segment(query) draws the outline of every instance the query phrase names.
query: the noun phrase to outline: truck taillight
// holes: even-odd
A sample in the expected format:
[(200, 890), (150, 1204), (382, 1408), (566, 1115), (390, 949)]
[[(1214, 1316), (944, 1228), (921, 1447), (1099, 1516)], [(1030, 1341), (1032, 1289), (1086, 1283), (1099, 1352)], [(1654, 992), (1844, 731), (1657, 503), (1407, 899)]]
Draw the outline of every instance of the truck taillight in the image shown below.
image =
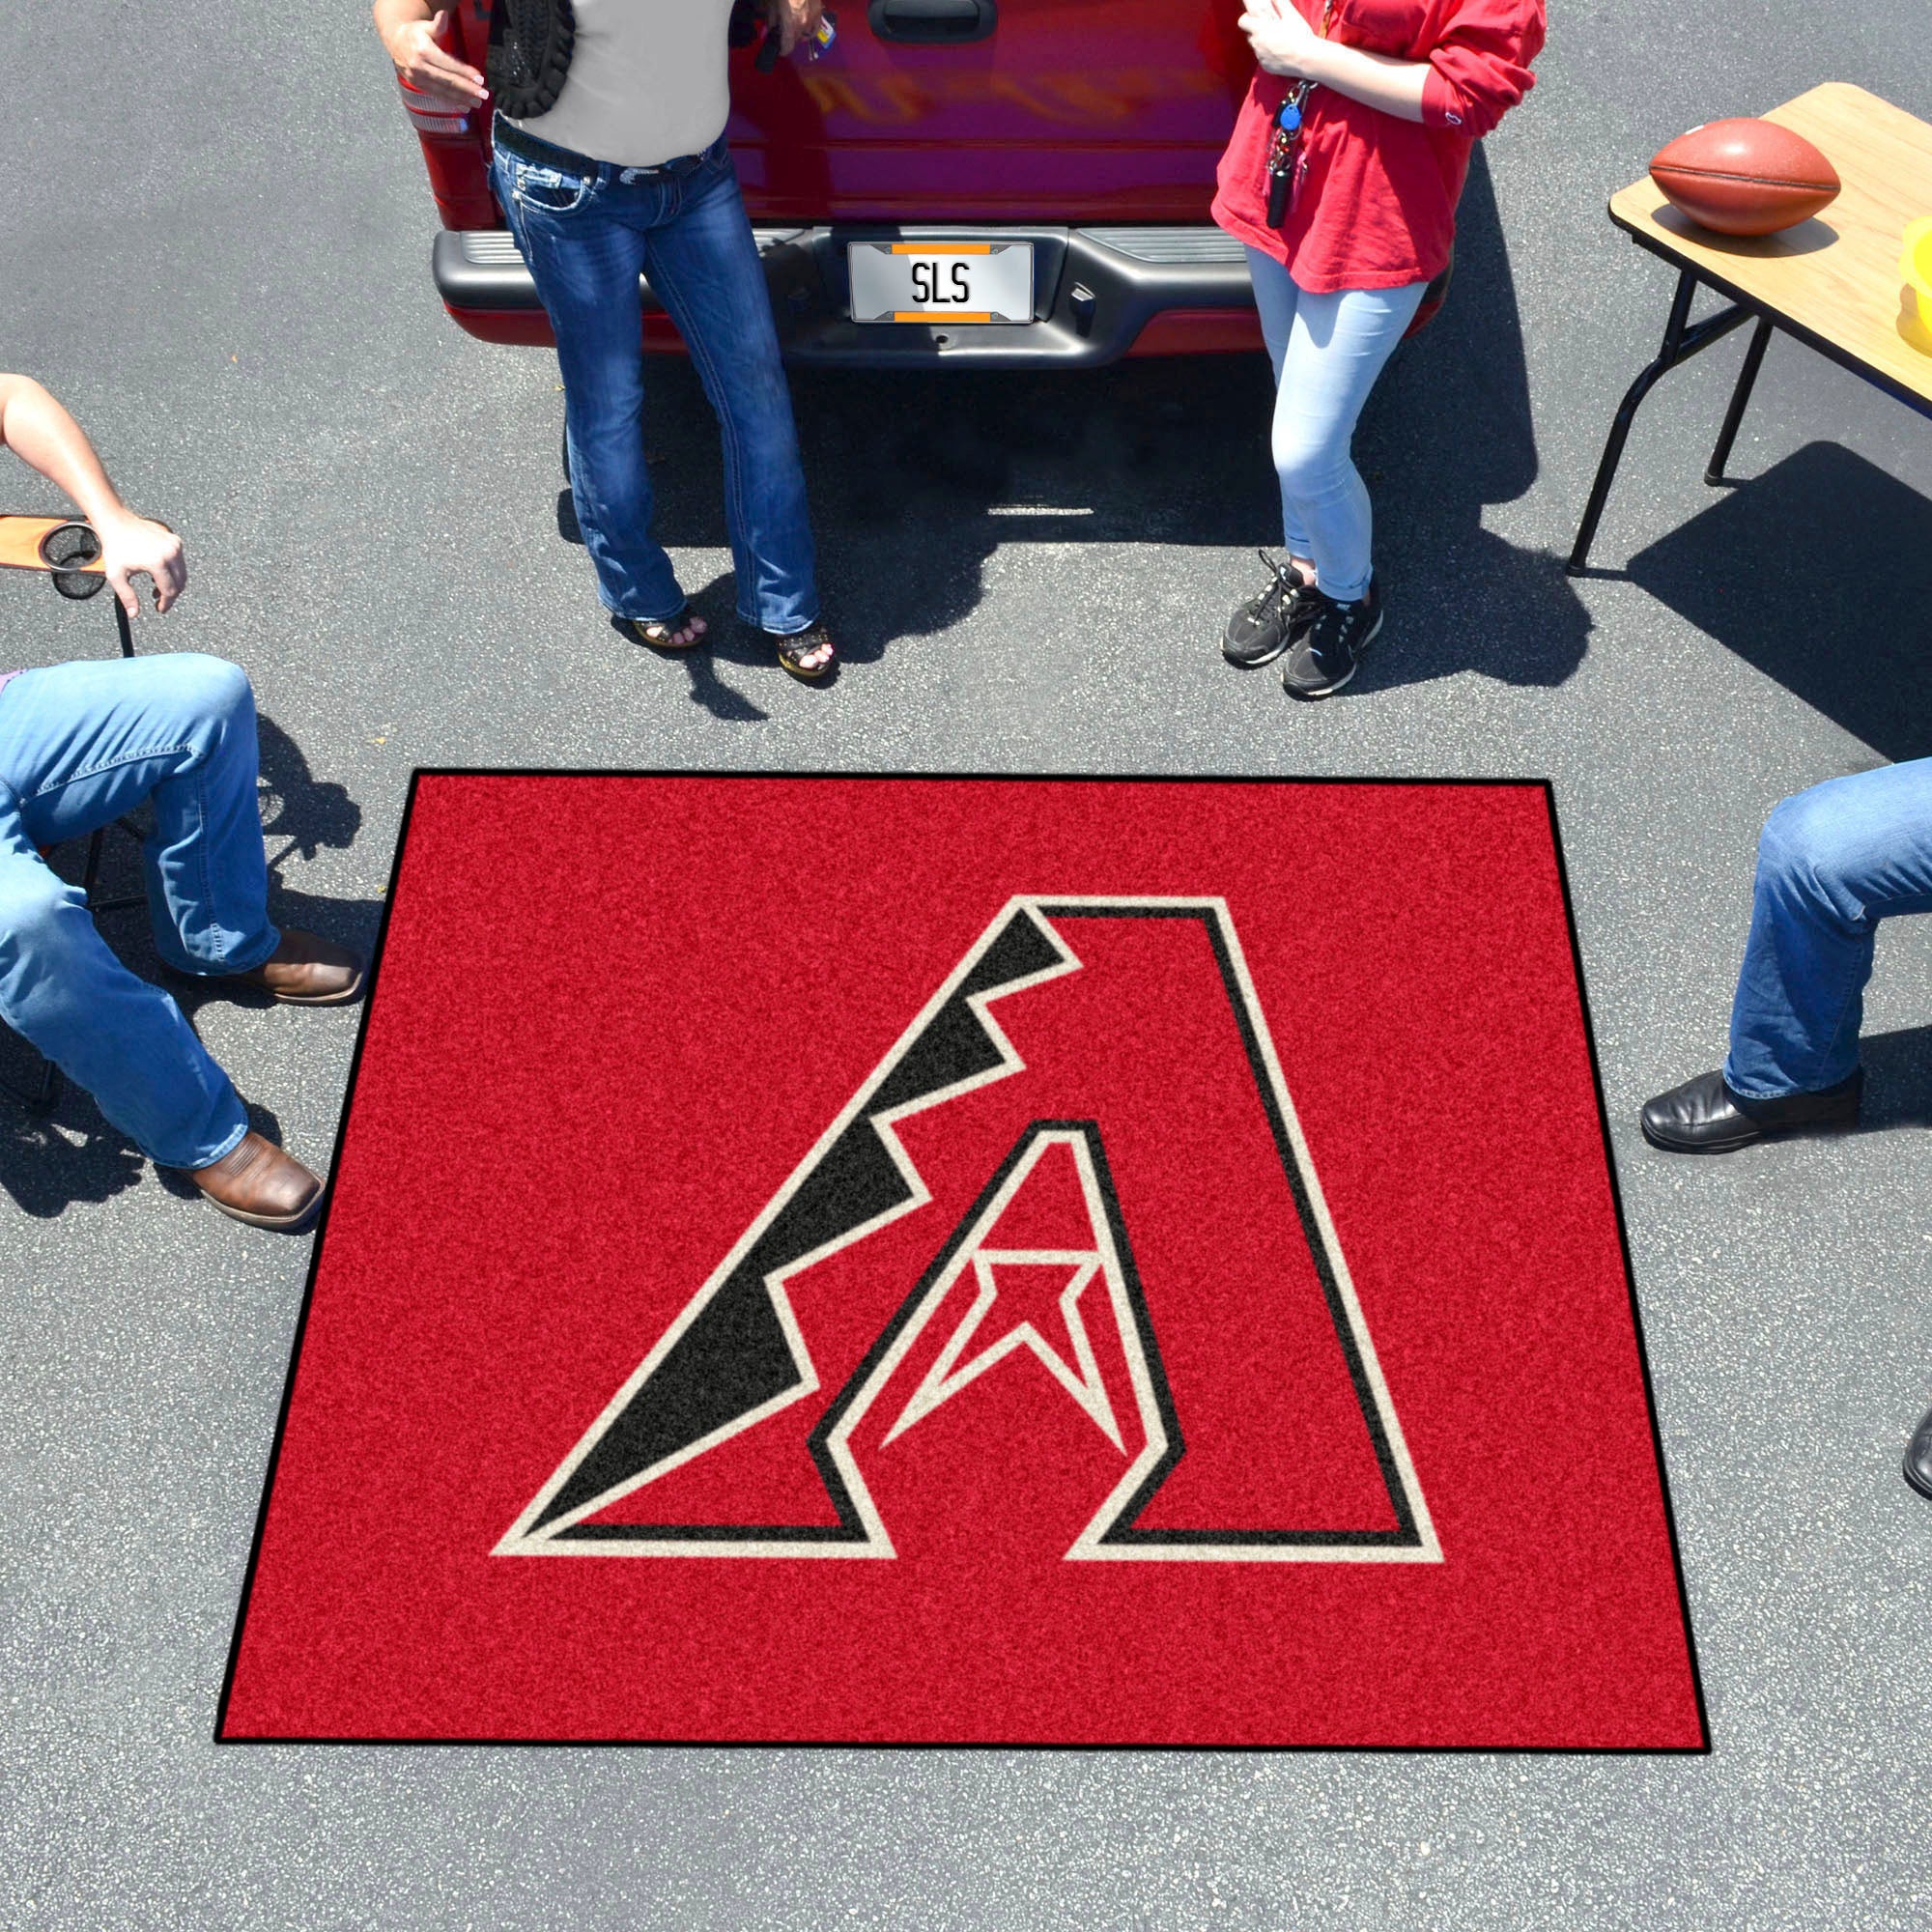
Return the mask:
[(405, 81), (398, 81), (404, 104), (413, 128), (421, 134), (450, 136), (467, 134), (472, 129), (469, 114), (443, 102), (435, 100)]

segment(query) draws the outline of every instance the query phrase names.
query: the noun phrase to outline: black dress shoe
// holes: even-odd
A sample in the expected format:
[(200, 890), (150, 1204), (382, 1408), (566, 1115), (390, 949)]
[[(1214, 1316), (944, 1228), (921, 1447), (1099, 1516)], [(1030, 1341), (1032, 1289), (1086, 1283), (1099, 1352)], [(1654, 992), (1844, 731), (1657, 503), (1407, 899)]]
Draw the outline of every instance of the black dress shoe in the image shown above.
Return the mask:
[(1928, 1411), (1918, 1424), (1908, 1445), (1903, 1465), (1904, 1476), (1913, 1489), (1932, 1500), (1932, 1411)]
[(1645, 1138), (1653, 1145), (1669, 1151), (1717, 1152), (1735, 1151), (1769, 1135), (1807, 1127), (1851, 1127), (1858, 1120), (1862, 1083), (1861, 1067), (1844, 1081), (1825, 1091), (1768, 1099), (1741, 1097), (1728, 1088), (1719, 1070), (1702, 1074), (1649, 1101), (1642, 1110), (1639, 1121)]

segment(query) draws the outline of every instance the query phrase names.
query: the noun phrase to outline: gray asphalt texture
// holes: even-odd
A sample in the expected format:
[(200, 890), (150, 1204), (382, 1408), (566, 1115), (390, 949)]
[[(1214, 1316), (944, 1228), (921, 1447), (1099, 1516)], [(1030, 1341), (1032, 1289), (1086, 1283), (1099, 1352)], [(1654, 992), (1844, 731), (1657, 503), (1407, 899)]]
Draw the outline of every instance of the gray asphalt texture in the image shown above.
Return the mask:
[[(1783, 794), (1932, 746), (1932, 440), (1926, 423), (1792, 344), (1774, 345), (1724, 491), (1699, 480), (1743, 338), (1666, 379), (1640, 418), (1588, 582), (1559, 572), (1612, 405), (1662, 331), (1670, 274), (1609, 229), (1602, 205), (1674, 132), (1844, 78), (1932, 116), (1920, 8), (1568, 0), (1535, 90), (1472, 180), (1452, 308), (1389, 371), (1357, 440), (1377, 498), (1390, 624), (1353, 690), (1314, 708), (1220, 664), (1214, 639), (1274, 528), (1258, 363), (1145, 364), (1083, 378), (813, 377), (795, 384), (845, 672), (832, 692), (801, 689), (740, 641), (684, 668), (627, 647), (601, 618), (582, 550), (560, 539), (554, 360), (469, 342), (442, 317), (426, 274), (432, 205), (364, 9), (93, 3), (0, 14), (0, 364), (44, 379), (86, 423), (129, 499), (186, 533), (192, 588), (143, 645), (213, 651), (246, 667), (261, 697), (280, 918), (372, 937), (411, 767), (429, 764), (1549, 776), (1555, 784), (1716, 1747), (1710, 1759), (215, 1748), (210, 1733), (309, 1253), (185, 1202), (73, 1096), (44, 1130), (0, 1105), (0, 1923), (8, 1927), (1902, 1927), (1932, 1922), (1927, 1820), (1932, 1512), (1897, 1476), (1904, 1435), (1932, 1396), (1932, 921), (1887, 929), (1868, 1009), (1869, 1130), (1688, 1164), (1643, 1146), (1635, 1107), (1720, 1055), (1758, 824)], [(296, 1152), (327, 1164), (357, 1017), (210, 1003), (196, 1016), (209, 1044)], [(714, 433), (685, 371), (666, 369), (649, 410), (669, 535), (694, 593), (725, 578)], [(104, 605), (65, 606), (20, 582), (0, 586), (0, 665), (111, 649)], [(62, 507), (14, 466), (8, 507)], [(1305, 823), (1255, 827), (1258, 838), (1320, 838)]]

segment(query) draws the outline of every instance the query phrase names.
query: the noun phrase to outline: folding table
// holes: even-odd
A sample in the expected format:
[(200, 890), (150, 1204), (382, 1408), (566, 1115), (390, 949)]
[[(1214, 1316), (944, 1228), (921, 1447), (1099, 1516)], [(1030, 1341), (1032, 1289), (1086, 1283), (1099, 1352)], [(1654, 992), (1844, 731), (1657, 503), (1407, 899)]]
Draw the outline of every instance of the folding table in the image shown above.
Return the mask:
[[(1773, 330), (1781, 329), (1921, 414), (1932, 415), (1932, 339), (1906, 305), (1900, 264), (1906, 226), (1932, 213), (1932, 126), (1855, 85), (1826, 82), (1765, 115), (1807, 138), (1833, 163), (1843, 190), (1820, 214), (1776, 235), (1754, 238), (1722, 236), (1699, 227), (1670, 205), (1647, 176), (1611, 197), (1609, 217), (1636, 242), (1679, 269), (1678, 279), (1659, 355), (1633, 382), (1616, 413), (1567, 566), (1571, 575), (1582, 574), (1635, 412), (1659, 378), (1747, 321), (1756, 322), (1704, 477), (1719, 485)], [(1693, 323), (1690, 311), (1700, 285), (1727, 298), (1727, 305)]]

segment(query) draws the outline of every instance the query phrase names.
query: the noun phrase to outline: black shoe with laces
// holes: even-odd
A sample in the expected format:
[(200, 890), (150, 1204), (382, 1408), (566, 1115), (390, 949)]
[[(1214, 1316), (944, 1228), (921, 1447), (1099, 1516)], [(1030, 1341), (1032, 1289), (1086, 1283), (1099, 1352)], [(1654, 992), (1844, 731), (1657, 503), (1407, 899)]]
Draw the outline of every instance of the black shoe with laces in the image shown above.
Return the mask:
[(1222, 651), (1227, 661), (1239, 668), (1252, 668), (1267, 664), (1288, 648), (1315, 618), (1312, 587), (1304, 583), (1297, 571), (1275, 564), (1264, 552), (1257, 553), (1273, 577), (1267, 587), (1232, 613), (1225, 628)]
[(1383, 601), (1378, 582), (1372, 578), (1364, 597), (1349, 604), (1336, 601), (1316, 588), (1307, 593), (1315, 603), (1313, 621), (1294, 643), (1283, 671), (1283, 687), (1290, 696), (1305, 700), (1322, 698), (1345, 686), (1355, 674), (1360, 658), (1380, 631), (1383, 615)]

